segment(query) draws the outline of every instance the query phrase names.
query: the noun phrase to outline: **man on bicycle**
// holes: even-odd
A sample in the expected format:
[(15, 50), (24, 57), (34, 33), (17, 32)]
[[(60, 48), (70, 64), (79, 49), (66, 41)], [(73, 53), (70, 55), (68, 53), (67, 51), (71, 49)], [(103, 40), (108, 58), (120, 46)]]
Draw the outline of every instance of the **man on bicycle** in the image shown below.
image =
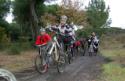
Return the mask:
[(60, 24), (58, 26), (54, 27), (51, 28), (53, 29), (57, 29), (59, 31), (60, 35), (58, 39), (59, 39), (59, 43), (63, 43), (64, 45), (67, 44), (71, 43), (76, 40), (75, 39), (74, 29), (72, 25), (69, 25), (66, 23), (68, 18), (66, 18), (68, 17), (64, 15), (62, 16), (61, 17)]
[[(40, 34), (41, 35), (37, 36), (36, 43), (35, 41), (36, 46), (40, 46), (39, 47), (43, 49), (38, 51), (40, 52), (39, 53), (43, 51), (44, 50), (46, 50), (50, 47), (51, 37), (50, 35), (46, 33), (45, 29), (41, 28), (40, 30)], [(43, 64), (44, 68), (43, 73), (47, 72), (49, 59), (45, 56), (47, 55), (43, 55)]]

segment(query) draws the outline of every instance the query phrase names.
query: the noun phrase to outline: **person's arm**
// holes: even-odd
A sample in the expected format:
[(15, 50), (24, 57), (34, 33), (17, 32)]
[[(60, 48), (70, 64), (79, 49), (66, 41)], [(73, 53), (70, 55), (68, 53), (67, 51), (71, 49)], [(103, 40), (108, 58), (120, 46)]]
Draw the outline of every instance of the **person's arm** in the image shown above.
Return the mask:
[(66, 26), (65, 33), (66, 34), (68, 34), (72, 32), (72, 29), (67, 27)]
[(60, 30), (59, 29), (57, 26), (53, 26), (52, 25), (51, 30), (56, 31)]
[(50, 35), (48, 34), (46, 34), (45, 39), (46, 42), (48, 42), (52, 40)]
[(40, 45), (41, 43), (41, 39), (40, 41), (41, 37), (39, 36), (37, 36), (35, 43), (35, 45)]

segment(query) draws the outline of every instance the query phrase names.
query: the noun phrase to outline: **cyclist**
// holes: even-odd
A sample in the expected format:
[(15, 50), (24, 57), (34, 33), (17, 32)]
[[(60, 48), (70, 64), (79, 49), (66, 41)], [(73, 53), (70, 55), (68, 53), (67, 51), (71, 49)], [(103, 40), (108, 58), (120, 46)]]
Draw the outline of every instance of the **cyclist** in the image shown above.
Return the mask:
[(91, 43), (93, 45), (93, 49), (96, 54), (98, 51), (99, 40), (96, 35), (95, 32), (92, 32), (92, 33), (88, 40), (88, 47), (90, 47)]
[[(44, 51), (48, 49), (51, 45), (51, 36), (50, 35), (46, 33), (45, 29), (41, 28), (40, 31), (40, 35), (38, 36), (37, 37), (35, 44), (41, 48), (43, 49), (38, 52), (40, 52), (44, 50)], [(43, 73), (47, 72), (48, 67), (49, 59), (45, 53), (43, 56), (43, 64), (44, 68)]]
[[(62, 17), (61, 15), (60, 24), (57, 26), (53, 26), (52, 29), (54, 29), (58, 30), (58, 31), (60, 34), (59, 38), (58, 36), (59, 42), (60, 44), (63, 43), (65, 47), (65, 44), (73, 43), (73, 41), (75, 41), (74, 29), (72, 25), (69, 25), (66, 23), (68, 18), (66, 17), (68, 16), (63, 15)], [(65, 49), (67, 50), (67, 46)]]
[(98, 51), (99, 40), (96, 35), (94, 31), (92, 34), (92, 38), (94, 43), (94, 52), (97, 53)]

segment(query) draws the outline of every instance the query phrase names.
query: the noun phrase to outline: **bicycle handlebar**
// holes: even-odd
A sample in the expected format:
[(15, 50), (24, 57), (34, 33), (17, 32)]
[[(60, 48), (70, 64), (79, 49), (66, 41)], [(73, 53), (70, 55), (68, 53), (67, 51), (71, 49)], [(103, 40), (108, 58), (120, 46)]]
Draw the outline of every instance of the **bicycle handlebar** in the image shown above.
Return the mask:
[(60, 33), (58, 28), (48, 27), (50, 28), (45, 28), (45, 29), (50, 31), (51, 32), (55, 32), (57, 36), (58, 35), (65, 36), (65, 37), (69, 37), (72, 36), (67, 34), (61, 33)]

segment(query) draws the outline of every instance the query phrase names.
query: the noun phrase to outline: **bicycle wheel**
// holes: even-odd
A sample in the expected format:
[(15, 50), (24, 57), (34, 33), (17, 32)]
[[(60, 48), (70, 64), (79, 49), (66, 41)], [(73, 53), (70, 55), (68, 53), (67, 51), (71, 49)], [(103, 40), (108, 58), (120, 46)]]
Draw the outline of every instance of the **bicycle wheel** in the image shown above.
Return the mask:
[(42, 74), (44, 69), (42, 56), (41, 55), (37, 55), (35, 59), (35, 68), (38, 73)]
[(57, 70), (60, 74), (61, 73), (64, 71), (66, 63), (66, 54), (62, 51), (60, 49), (59, 54), (59, 58), (57, 64)]
[(17, 81), (15, 77), (12, 73), (7, 70), (3, 69), (0, 69), (0, 81)]
[(72, 55), (70, 50), (68, 49), (66, 53), (68, 57), (68, 63), (71, 64), (72, 59)]

